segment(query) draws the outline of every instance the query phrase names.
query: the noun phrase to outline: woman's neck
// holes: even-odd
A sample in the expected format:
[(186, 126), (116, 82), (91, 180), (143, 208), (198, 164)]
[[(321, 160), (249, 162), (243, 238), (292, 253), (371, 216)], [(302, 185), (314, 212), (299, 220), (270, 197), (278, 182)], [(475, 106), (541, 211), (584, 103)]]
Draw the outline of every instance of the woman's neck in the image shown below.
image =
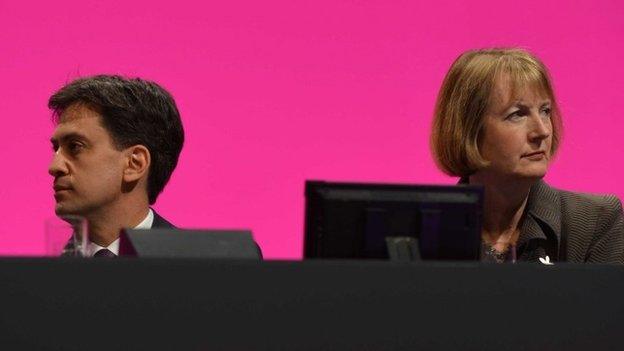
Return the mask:
[(533, 181), (501, 180), (502, 177), (490, 176), (486, 174), (476, 174), (469, 177), (470, 184), (479, 184), (484, 186), (485, 190), (484, 209), (483, 230), (484, 240), (488, 241), (492, 244), (501, 241), (511, 243), (517, 241), (518, 230), (527, 202), (530, 189), (534, 182)]

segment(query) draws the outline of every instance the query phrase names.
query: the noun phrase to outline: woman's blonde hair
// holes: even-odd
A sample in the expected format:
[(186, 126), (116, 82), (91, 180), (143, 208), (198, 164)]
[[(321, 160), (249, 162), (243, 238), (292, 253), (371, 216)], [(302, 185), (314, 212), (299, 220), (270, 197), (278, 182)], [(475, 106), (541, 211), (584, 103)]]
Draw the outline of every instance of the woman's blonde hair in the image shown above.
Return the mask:
[(550, 99), (552, 112), (552, 133), (551, 154), (554, 155), (558, 147), (561, 135), (561, 119), (548, 71), (540, 60), (525, 50), (516, 48), (506, 49), (495, 48), (465, 52), (454, 61), (444, 80), (436, 102), (430, 143), (434, 159), (441, 170), (452, 176), (466, 177), (487, 166), (489, 162), (481, 156), (479, 149), (480, 141), (484, 127), (484, 117), (492, 100), (492, 93), (499, 78), (504, 77), (509, 79), (512, 97), (525, 88), (531, 88)]

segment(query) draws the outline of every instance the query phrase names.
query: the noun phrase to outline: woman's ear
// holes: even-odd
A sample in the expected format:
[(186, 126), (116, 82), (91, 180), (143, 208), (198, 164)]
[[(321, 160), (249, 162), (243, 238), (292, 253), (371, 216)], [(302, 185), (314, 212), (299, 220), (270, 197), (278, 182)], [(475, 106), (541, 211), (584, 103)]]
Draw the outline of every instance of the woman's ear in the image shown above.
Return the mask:
[(135, 182), (144, 177), (148, 174), (149, 167), (151, 163), (151, 156), (149, 151), (144, 145), (135, 145), (126, 149), (126, 163), (123, 175), (123, 180), (126, 182)]

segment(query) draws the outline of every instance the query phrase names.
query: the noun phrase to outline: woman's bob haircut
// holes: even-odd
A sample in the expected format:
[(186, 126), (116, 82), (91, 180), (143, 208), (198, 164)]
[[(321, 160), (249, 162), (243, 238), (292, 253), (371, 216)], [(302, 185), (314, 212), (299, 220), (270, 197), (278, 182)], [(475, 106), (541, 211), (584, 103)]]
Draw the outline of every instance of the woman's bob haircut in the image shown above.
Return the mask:
[(556, 102), (551, 80), (544, 64), (532, 54), (522, 49), (514, 48), (495, 48), (465, 52), (454, 61), (443, 82), (436, 102), (431, 135), (431, 147), (434, 158), (439, 168), (447, 174), (453, 176), (466, 177), (487, 166), (489, 162), (481, 156), (479, 148), (484, 126), (484, 117), (487, 112), (498, 80), (505, 79), (510, 82), (511, 96), (514, 100), (523, 89), (532, 89), (551, 101), (552, 115), (552, 140), (550, 154), (554, 155), (559, 145), (562, 129), (560, 111)]

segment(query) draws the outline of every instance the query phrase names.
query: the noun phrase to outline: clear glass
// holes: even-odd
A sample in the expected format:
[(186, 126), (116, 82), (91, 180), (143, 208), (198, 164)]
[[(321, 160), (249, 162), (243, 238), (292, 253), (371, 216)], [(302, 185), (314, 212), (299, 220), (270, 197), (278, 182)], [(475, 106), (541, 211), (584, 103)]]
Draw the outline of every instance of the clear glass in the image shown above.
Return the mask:
[(68, 215), (46, 219), (45, 225), (46, 249), (46, 256), (57, 257), (85, 257), (88, 241), (87, 220), (81, 216)]

